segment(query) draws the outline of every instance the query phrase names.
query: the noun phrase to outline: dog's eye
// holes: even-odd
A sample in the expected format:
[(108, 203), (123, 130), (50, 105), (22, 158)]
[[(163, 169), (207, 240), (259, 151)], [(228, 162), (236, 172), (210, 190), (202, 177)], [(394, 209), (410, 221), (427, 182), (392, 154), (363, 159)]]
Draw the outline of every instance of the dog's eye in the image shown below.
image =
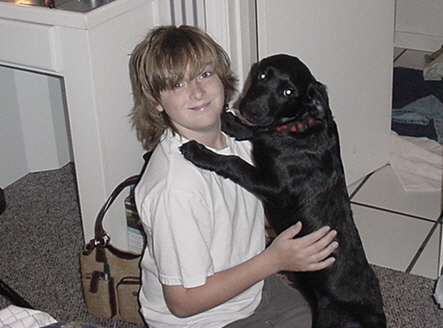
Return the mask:
[(258, 75), (258, 79), (260, 80), (264, 80), (266, 78), (266, 74), (265, 73), (261, 73)]
[(286, 89), (283, 91), (283, 95), (288, 97), (292, 95), (293, 95), (293, 90), (291, 89)]

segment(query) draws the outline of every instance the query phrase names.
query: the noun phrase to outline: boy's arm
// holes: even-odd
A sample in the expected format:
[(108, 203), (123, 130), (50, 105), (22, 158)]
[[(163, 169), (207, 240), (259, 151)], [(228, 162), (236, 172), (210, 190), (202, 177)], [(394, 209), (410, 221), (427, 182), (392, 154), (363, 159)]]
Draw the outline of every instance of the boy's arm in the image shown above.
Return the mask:
[(261, 253), (247, 261), (236, 266), (216, 273), (208, 278), (204, 285), (193, 288), (186, 288), (178, 286), (163, 285), (163, 291), (166, 302), (171, 312), (178, 317), (187, 317), (205, 311), (223, 303), (236, 296), (258, 282), (273, 274), (282, 271), (317, 271), (325, 268), (332, 264), (335, 259), (329, 256), (338, 246), (337, 242), (332, 242), (337, 233), (326, 227), (300, 238), (293, 239), (301, 230), (301, 223), (297, 223), (279, 235), (270, 246)]

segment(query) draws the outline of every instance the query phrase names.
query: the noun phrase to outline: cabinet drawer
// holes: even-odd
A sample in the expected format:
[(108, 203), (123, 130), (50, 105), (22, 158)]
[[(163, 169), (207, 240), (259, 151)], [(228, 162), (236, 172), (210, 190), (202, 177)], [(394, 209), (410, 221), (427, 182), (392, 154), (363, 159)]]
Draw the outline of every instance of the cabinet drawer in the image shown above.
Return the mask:
[(56, 27), (47, 25), (33, 24), (8, 20), (0, 20), (0, 61), (7, 63), (34, 68), (48, 70), (56, 72), (59, 68), (57, 64)]

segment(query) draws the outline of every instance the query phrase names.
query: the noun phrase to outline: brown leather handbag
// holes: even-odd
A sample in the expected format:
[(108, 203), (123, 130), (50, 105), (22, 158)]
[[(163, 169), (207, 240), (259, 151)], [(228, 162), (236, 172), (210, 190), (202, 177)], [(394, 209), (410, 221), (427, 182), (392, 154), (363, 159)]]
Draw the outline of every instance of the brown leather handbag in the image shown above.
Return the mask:
[(107, 319), (113, 318), (122, 320), (133, 323), (142, 323), (143, 321), (139, 311), (138, 294), (141, 286), (139, 265), (141, 258), (141, 254), (137, 254), (130, 252), (121, 250), (113, 246), (110, 242), (110, 236), (103, 228), (103, 222), (106, 212), (122, 190), (137, 183), (141, 176), (138, 175), (128, 178), (117, 186), (100, 210), (95, 222), (95, 235), (93, 239), (86, 243), (83, 250), (80, 255), (80, 265), (83, 294), (87, 309), (90, 314), (95, 317)]

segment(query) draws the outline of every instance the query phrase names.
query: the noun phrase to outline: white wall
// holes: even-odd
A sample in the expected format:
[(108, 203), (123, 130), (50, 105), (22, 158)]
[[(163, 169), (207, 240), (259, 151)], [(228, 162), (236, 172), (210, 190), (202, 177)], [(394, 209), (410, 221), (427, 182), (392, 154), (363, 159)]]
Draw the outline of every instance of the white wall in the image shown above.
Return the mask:
[(440, 48), (443, 43), (443, 0), (396, 0), (396, 12), (395, 35), (395, 47), (428, 51), (434, 51)]
[(66, 116), (66, 110), (63, 98), (61, 79), (53, 77), (22, 70), (0, 67), (0, 111), (1, 115), (0, 126), (0, 152), (1, 156), (0, 169), (0, 186), (4, 187), (20, 178), (29, 172), (41, 171), (59, 168), (72, 160)]
[(15, 84), (14, 71), (10, 69), (0, 66), (0, 187), (5, 187), (22, 176), (27, 173), (27, 163), (24, 140), (22, 130), (21, 121)]
[(14, 70), (16, 90), (17, 94), (26, 153), (28, 169), (29, 172), (41, 171), (59, 168), (67, 163), (71, 160), (66, 121), (60, 82), (58, 78), (26, 71), (18, 70)]

